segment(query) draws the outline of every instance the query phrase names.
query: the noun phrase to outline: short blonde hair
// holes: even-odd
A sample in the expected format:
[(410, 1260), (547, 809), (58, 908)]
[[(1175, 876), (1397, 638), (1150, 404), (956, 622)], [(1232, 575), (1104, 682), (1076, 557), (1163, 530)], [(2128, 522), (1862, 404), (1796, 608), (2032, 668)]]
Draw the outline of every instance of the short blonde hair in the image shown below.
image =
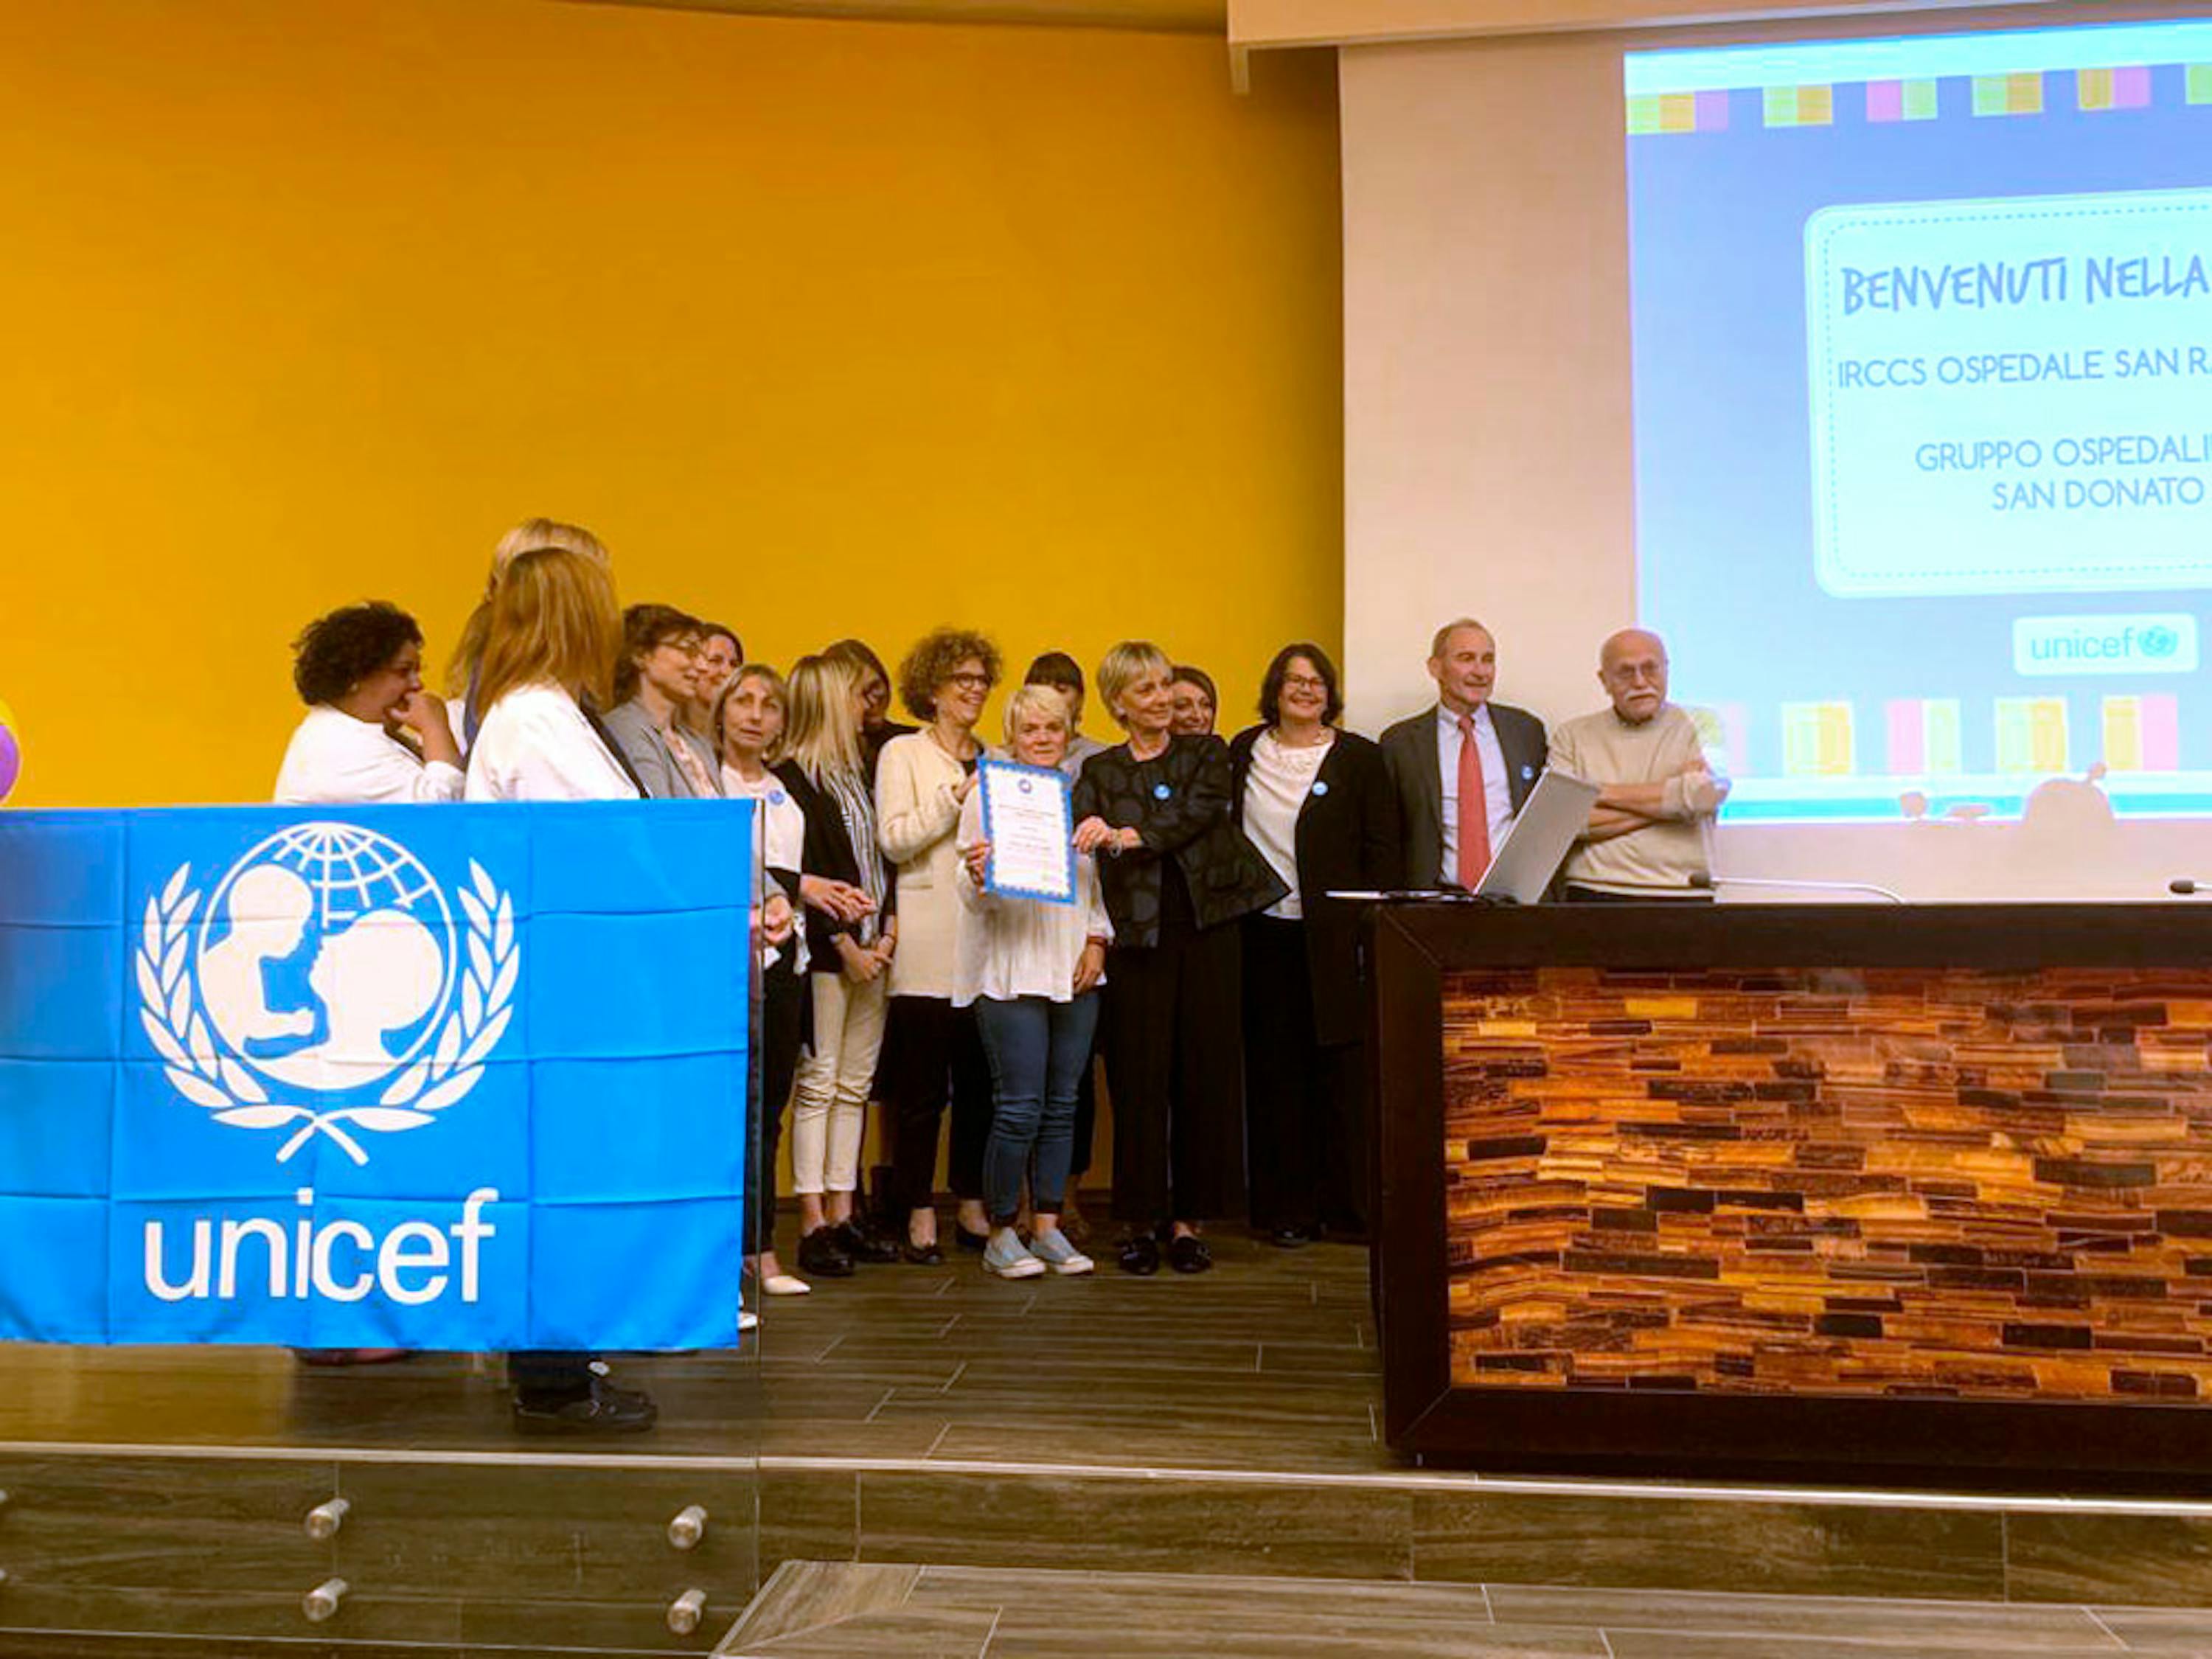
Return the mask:
[(507, 692), (525, 685), (548, 683), (585, 695), (605, 707), (623, 641), (623, 621), (611, 573), (605, 565), (567, 549), (546, 547), (526, 550), (511, 562), (492, 594), (477, 686), (478, 707), (488, 713)]
[(1013, 742), (1021, 720), (1040, 714), (1048, 714), (1054, 717), (1065, 733), (1073, 736), (1068, 692), (1060, 687), (1040, 684), (1027, 684), (1015, 689), (1008, 696), (1004, 713), (1004, 737), (1009, 745)]
[(1100, 698), (1113, 718), (1126, 727), (1127, 724), (1119, 706), (1121, 696), (1130, 686), (1153, 672), (1171, 678), (1173, 670), (1172, 661), (1160, 647), (1147, 641), (1124, 641), (1110, 647), (1100, 662), (1095, 678)]

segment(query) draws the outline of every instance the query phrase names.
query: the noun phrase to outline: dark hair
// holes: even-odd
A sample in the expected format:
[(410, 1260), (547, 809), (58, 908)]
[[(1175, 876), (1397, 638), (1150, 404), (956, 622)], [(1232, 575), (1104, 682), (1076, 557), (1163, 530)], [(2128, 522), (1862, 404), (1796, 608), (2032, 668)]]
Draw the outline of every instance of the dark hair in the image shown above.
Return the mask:
[(309, 705), (335, 702), (367, 677), (386, 667), (407, 645), (422, 646), (423, 635), (413, 617), (386, 601), (370, 601), (335, 611), (310, 623), (294, 642), (293, 681), (299, 696)]
[(732, 645), (733, 656), (741, 664), (745, 657), (742, 639), (733, 629), (726, 625), (708, 621), (702, 620), (696, 623), (696, 631), (702, 643), (706, 640), (717, 637), (726, 639)]
[(1170, 665), (1170, 682), (1183, 681), (1193, 684), (1201, 688), (1218, 712), (1221, 704), (1214, 682), (1206, 672), (1194, 665), (1178, 664)]
[(1084, 673), (1077, 659), (1067, 653), (1055, 650), (1042, 653), (1032, 661), (1024, 676), (1024, 684), (1049, 686), (1082, 695), (1086, 689)]
[(898, 687), (902, 702), (915, 716), (925, 720), (934, 719), (934, 692), (956, 672), (962, 662), (972, 658), (981, 659), (987, 678), (994, 685), (1000, 678), (1002, 664), (997, 647), (987, 635), (970, 630), (940, 628), (924, 636), (906, 655), (900, 666)]
[(641, 676), (637, 659), (672, 639), (699, 633), (702, 625), (694, 617), (670, 605), (647, 603), (628, 606), (623, 613), (624, 639), (623, 652), (615, 672), (613, 696), (617, 705), (635, 696)]
[(1338, 672), (1331, 659), (1321, 647), (1310, 642), (1298, 641), (1285, 646), (1275, 654), (1264, 675), (1259, 701), (1259, 711), (1264, 722), (1272, 727), (1280, 721), (1280, 694), (1291, 662), (1301, 656), (1310, 660), (1325, 684), (1326, 694), (1323, 724), (1334, 726), (1344, 712)]

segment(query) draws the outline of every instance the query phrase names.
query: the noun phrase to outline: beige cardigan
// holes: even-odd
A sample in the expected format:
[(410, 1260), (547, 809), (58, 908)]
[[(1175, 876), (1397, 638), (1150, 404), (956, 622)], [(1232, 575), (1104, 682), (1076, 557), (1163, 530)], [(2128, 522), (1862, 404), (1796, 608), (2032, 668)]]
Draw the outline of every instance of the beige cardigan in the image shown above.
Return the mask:
[(959, 793), (967, 774), (925, 730), (894, 738), (881, 751), (875, 783), (879, 846), (897, 867), (897, 946), (890, 969), (889, 994), (951, 998), (953, 993), (954, 957), (959, 904), (957, 836), (961, 805)]

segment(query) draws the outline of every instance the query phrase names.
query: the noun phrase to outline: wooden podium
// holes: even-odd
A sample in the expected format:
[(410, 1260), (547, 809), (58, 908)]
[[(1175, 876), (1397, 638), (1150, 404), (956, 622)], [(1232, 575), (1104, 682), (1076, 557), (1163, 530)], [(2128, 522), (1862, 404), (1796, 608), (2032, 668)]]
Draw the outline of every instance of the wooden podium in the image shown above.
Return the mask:
[(1389, 1443), (1422, 1462), (1700, 1475), (1760, 1473), (1869, 1481), (2002, 1474), (2008, 1485), (2197, 1486), (2212, 1472), (2212, 912), (2186, 905), (1856, 906), (1565, 905), (1514, 909), (1433, 902), (1378, 906), (1371, 921), (1380, 1304)]

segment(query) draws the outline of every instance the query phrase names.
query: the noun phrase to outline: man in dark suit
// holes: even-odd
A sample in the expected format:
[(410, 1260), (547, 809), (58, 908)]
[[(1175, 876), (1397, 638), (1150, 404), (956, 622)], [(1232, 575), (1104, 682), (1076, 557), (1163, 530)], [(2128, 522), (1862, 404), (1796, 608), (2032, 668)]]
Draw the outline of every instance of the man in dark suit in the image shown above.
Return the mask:
[(1542, 722), (1527, 711), (1492, 702), (1497, 665), (1495, 638), (1480, 622), (1460, 617), (1437, 631), (1427, 665), (1440, 694), (1437, 704), (1387, 728), (1380, 740), (1400, 802), (1407, 882), (1413, 889), (1475, 885), (1546, 765), (1547, 738)]

